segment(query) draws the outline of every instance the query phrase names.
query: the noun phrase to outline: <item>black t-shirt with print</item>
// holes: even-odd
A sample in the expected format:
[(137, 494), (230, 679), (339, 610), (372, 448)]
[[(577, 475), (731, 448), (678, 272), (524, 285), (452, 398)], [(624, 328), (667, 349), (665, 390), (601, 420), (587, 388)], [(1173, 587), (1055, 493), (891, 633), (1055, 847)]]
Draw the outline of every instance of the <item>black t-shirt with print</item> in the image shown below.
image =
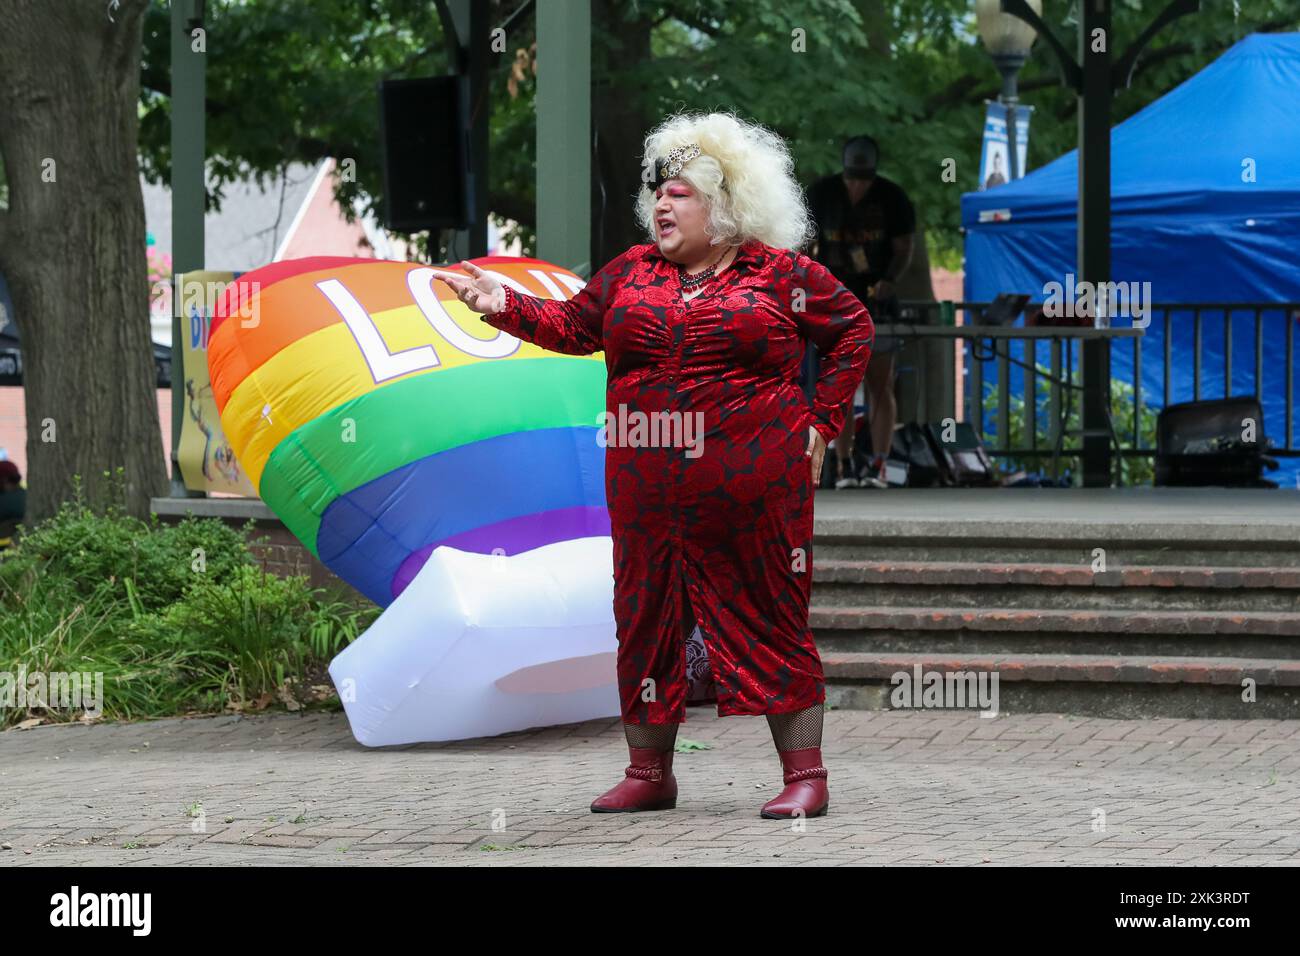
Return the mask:
[(818, 180), (808, 189), (808, 203), (817, 227), (817, 244), (813, 257), (826, 266), (836, 278), (864, 302), (872, 285), (887, 275), (894, 254), (892, 240), (915, 232), (915, 213), (912, 205), (903, 189), (893, 181), (877, 175), (860, 201), (851, 207), (847, 189), (839, 173)]

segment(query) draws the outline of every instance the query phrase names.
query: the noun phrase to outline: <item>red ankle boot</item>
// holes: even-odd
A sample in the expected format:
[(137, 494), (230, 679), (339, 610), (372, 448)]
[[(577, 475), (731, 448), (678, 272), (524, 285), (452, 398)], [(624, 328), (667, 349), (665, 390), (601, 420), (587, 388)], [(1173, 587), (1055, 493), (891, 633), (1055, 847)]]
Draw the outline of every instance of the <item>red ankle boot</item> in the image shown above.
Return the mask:
[(822, 764), (820, 747), (778, 752), (782, 763), (784, 788), (781, 794), (763, 806), (760, 817), (770, 819), (786, 819), (801, 815), (805, 817), (815, 817), (825, 814), (829, 805), (829, 795), (827, 783), (828, 772)]
[(591, 804), (591, 812), (634, 812), (675, 808), (678, 791), (677, 782), (672, 772), (673, 752), (629, 747), (631, 764), (625, 770), (626, 778)]

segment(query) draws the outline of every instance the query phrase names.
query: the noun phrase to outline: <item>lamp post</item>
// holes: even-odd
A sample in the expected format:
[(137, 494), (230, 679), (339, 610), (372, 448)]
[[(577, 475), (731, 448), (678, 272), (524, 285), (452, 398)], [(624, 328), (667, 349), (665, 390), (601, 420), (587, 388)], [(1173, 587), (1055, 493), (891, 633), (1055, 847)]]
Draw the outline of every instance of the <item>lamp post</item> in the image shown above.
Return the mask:
[[(171, 200), (173, 277), (205, 269), (206, 54), (194, 51), (194, 30), (206, 29), (205, 14), (206, 0), (174, 0), (171, 7), (170, 51), (171, 103)], [(185, 412), (182, 323), (180, 305), (183, 301), (180, 288), (173, 286), (171, 373), (172, 391), (172, 424), (170, 464), (170, 497), (204, 497), (204, 493), (187, 489), (177, 458)]]
[[(1017, 75), (1027, 58), (1037, 33), (1033, 26), (1001, 10), (1001, 0), (976, 0), (975, 6), (978, 30), (982, 43), (994, 62), (1002, 77), (1002, 89), (998, 100), (1005, 106), (1008, 142), (1008, 183), (1024, 173), (1018, 166), (1016, 107), (1018, 102)], [(1029, 6), (1041, 16), (1041, 0), (1029, 0)]]

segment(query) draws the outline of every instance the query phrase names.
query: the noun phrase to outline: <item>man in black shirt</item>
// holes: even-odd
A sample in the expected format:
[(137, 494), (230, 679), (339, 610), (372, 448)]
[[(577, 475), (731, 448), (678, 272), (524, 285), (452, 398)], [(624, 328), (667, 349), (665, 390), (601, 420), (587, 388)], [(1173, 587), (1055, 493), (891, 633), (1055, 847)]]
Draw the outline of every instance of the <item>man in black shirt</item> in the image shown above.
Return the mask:
[[(898, 322), (899, 306), (895, 283), (912, 260), (915, 211), (901, 186), (877, 173), (879, 148), (871, 136), (855, 136), (843, 146), (843, 172), (817, 180), (808, 190), (808, 204), (817, 227), (816, 244), (811, 254), (866, 305), (875, 323)], [(884, 462), (890, 451), (897, 413), (894, 391), (894, 360), (902, 342), (894, 337), (877, 335), (865, 378), (868, 401), (873, 457), (867, 472), (859, 478), (852, 465), (854, 424), (853, 399), (849, 399), (844, 428), (834, 443), (839, 471), (835, 487), (884, 487)]]

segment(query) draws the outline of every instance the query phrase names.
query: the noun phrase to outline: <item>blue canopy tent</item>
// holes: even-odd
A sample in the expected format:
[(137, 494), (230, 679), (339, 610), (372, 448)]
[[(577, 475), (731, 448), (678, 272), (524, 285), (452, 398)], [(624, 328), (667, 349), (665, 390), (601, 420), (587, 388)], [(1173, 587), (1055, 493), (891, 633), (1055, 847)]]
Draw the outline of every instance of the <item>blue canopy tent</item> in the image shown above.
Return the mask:
[[(1300, 33), (1247, 36), (1199, 73), (1112, 130), (1112, 281), (1147, 283), (1154, 303), (1300, 303)], [(1076, 270), (1078, 153), (1073, 151), (1012, 183), (962, 196), (962, 217), (965, 234), (965, 296), (968, 301), (989, 301), (1002, 292), (1026, 293), (1041, 304), (1048, 283), (1064, 283)], [(1279, 308), (1264, 316), (1264, 431), (1280, 445), (1295, 443), (1284, 435), (1285, 401), (1286, 324), (1297, 317)], [(1172, 314), (1170, 400), (1175, 402), (1193, 399), (1193, 339), (1191, 312)], [(1232, 394), (1249, 394), (1255, 391), (1255, 314), (1232, 313)], [(1217, 398), (1223, 395), (1223, 312), (1217, 312), (1203, 322), (1202, 398)], [(1142, 383), (1145, 403), (1158, 408), (1164, 401), (1163, 322), (1155, 317), (1143, 340)], [(1112, 377), (1132, 381), (1133, 343), (1122, 340), (1112, 348)], [(1281, 469), (1268, 475), (1284, 486), (1296, 484), (1297, 460), (1283, 458)], [(1023, 375), (1016, 375), (1012, 387), (1023, 390)]]

